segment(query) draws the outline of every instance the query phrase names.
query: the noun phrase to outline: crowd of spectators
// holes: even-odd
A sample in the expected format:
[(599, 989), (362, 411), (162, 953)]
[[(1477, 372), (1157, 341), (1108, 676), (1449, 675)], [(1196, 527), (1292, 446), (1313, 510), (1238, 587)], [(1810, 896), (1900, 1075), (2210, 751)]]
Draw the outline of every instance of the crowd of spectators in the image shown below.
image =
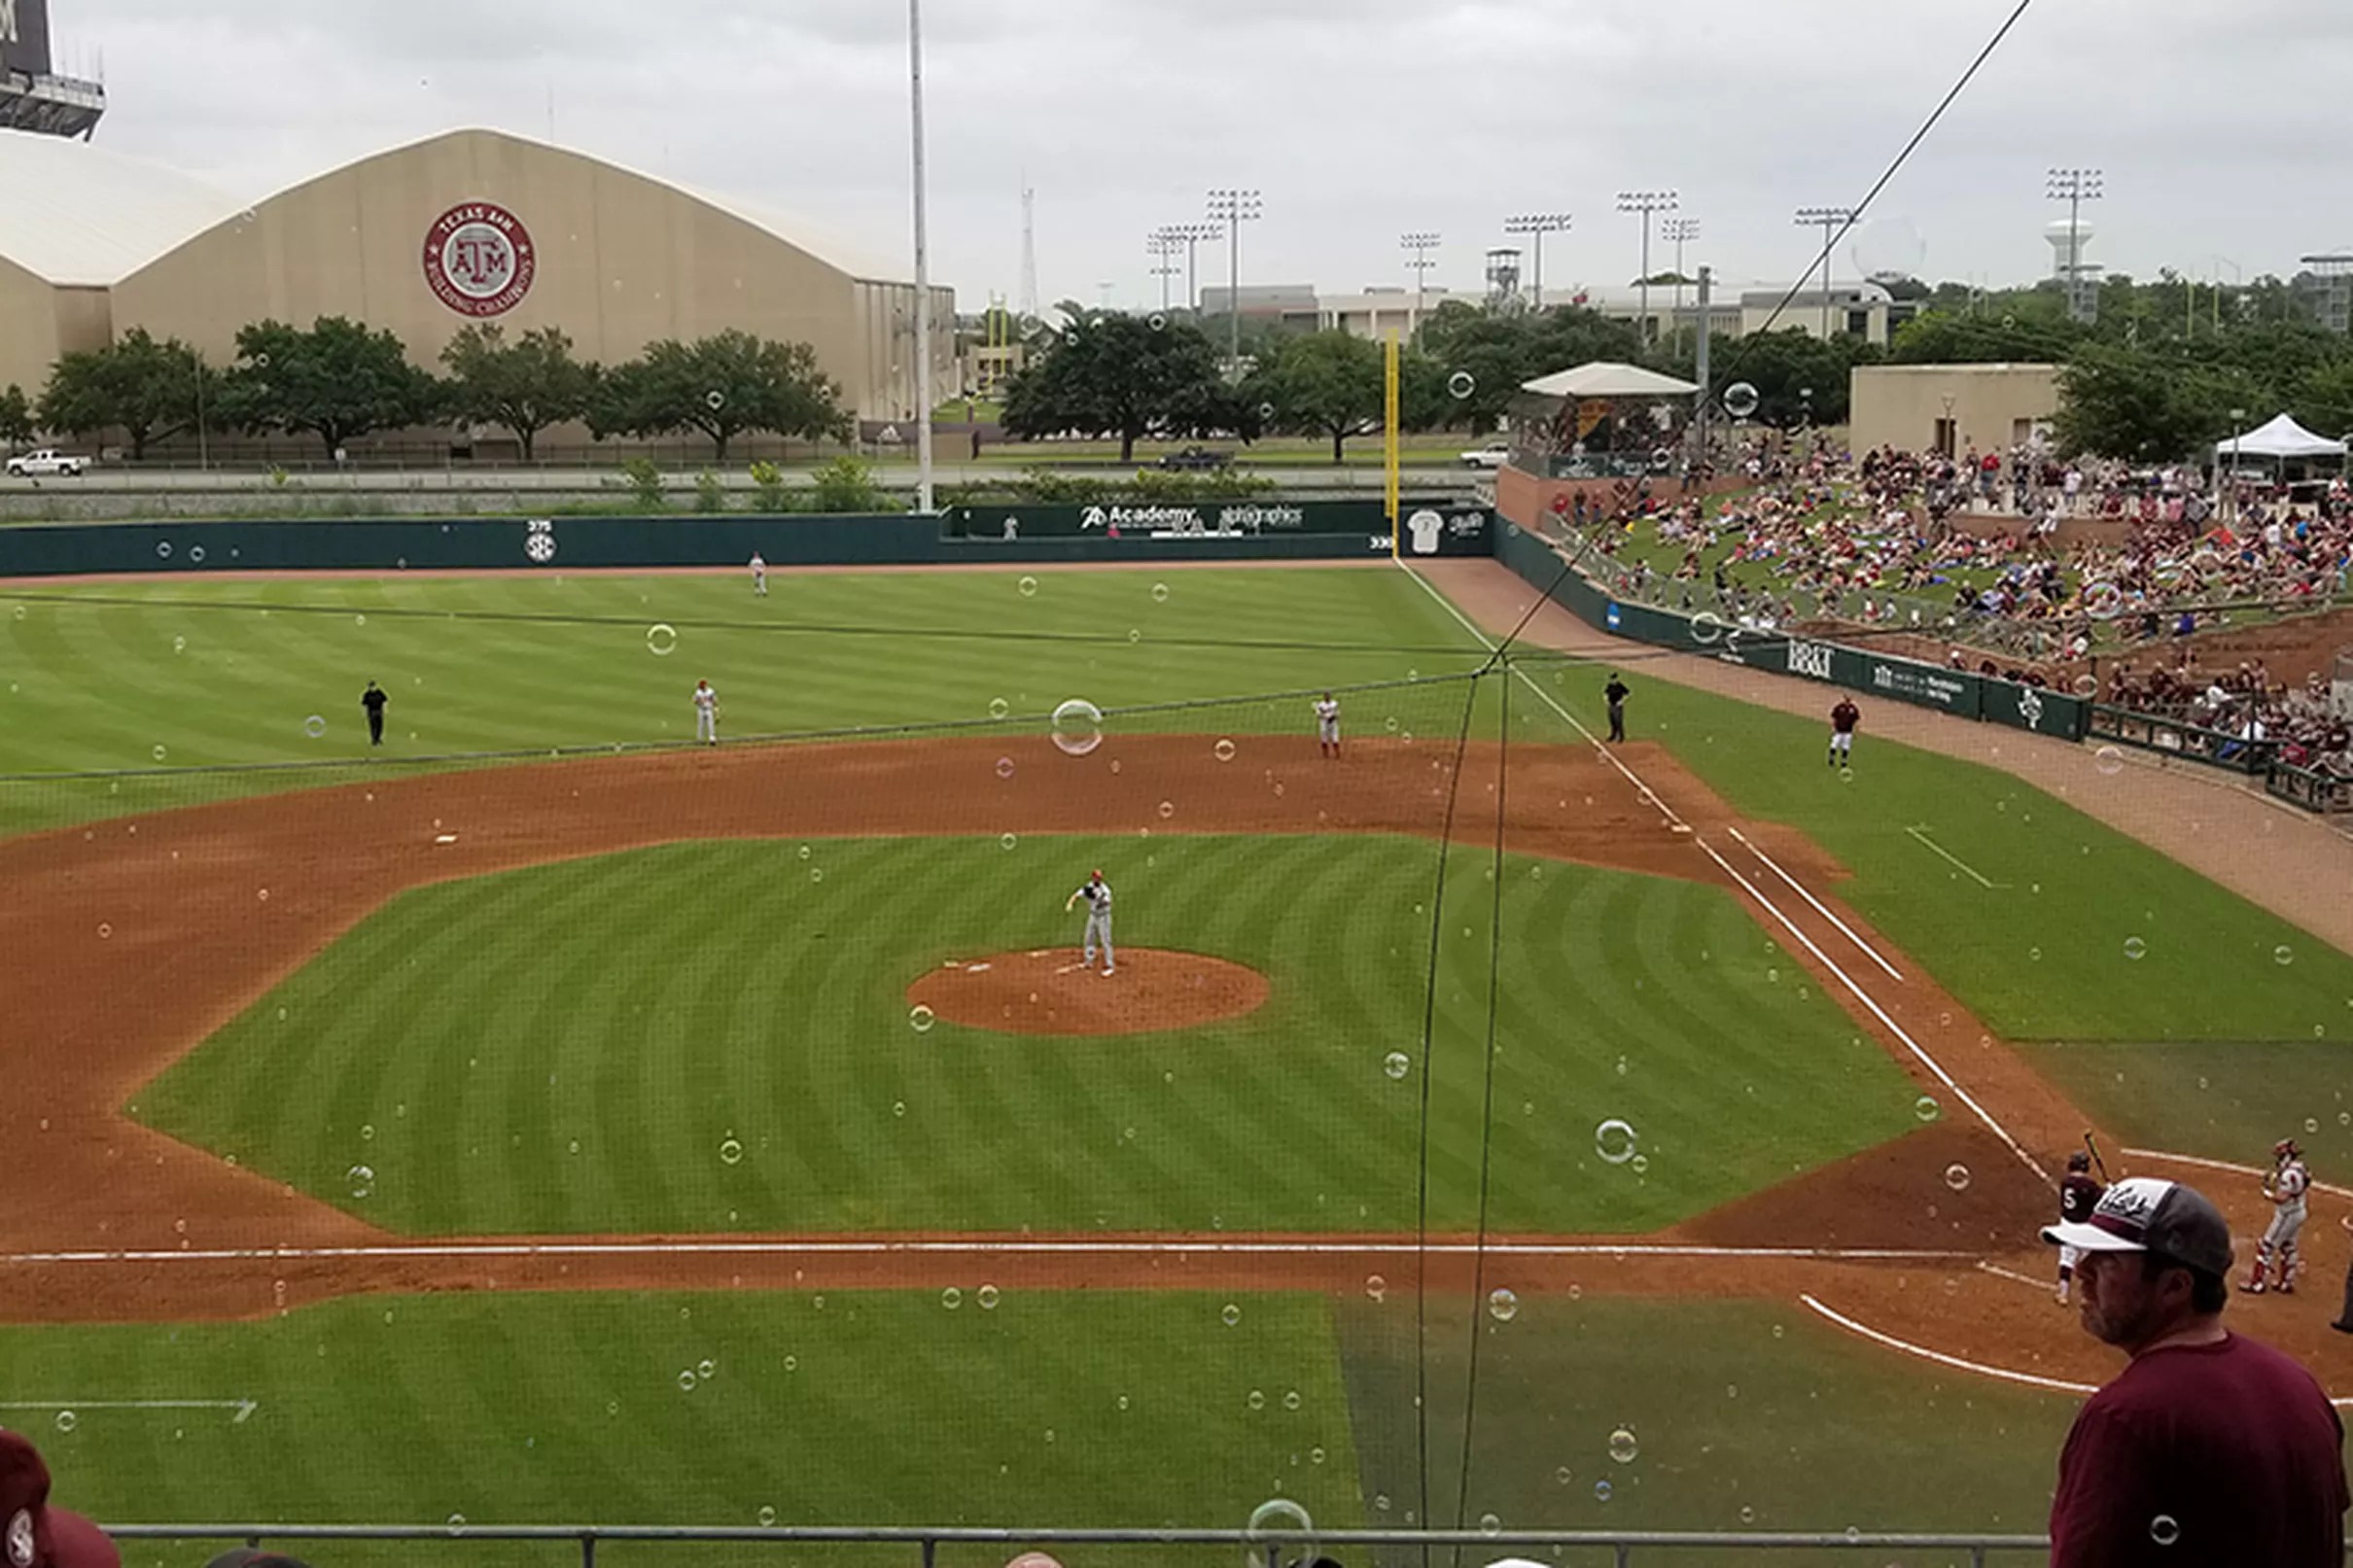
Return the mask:
[[(1766, 629), (1809, 615), (1887, 629), (1917, 629), (2054, 665), (2138, 648), (2335, 599), (2353, 585), (2353, 495), (2343, 479), (2299, 487), (2249, 486), (2218, 501), (2199, 472), (2179, 468), (2138, 471), (2120, 464), (2062, 461), (2029, 449), (1950, 457), (1881, 449), (1855, 455), (1821, 446), (1809, 452), (1753, 449), (1738, 460), (1748, 486), (1737, 496), (1655, 503), (1646, 485), (1621, 488), (1599, 542), (1630, 591), (1687, 609), (1711, 608)], [(2069, 516), (2125, 520), (2126, 528), (2060, 543), (2058, 527)], [(1643, 521), (1680, 560), (1668, 564), (1638, 548)], [(1573, 522), (1589, 520), (1580, 497)]]

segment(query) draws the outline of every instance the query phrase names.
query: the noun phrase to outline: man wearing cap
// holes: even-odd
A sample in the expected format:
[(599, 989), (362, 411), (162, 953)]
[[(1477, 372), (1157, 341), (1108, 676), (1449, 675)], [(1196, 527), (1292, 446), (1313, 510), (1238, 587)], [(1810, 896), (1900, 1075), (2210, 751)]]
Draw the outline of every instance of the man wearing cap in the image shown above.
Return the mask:
[(31, 1443), (16, 1431), (0, 1430), (0, 1557), (8, 1568), (120, 1568), (120, 1554), (112, 1542), (90, 1520), (50, 1504), (51, 1477), (44, 1461)]
[(1104, 958), (1103, 975), (1108, 976), (1115, 973), (1110, 925), (1111, 892), (1101, 869), (1094, 869), (1088, 882), (1066, 900), (1066, 913), (1083, 899), (1089, 908), (1084, 933), (1083, 963), (1091, 968), (1099, 938)]
[(2062, 1449), (2051, 1520), (2054, 1568), (2100, 1568), (2108, 1564), (2265, 1565), (2268, 1568), (2342, 1568), (2347, 1493), (2339, 1418), (2311, 1376), (2284, 1354), (2223, 1328), (2233, 1252), (2227, 1223), (2207, 1199), (2186, 1185), (2130, 1177), (2111, 1185), (2086, 1222), (2062, 1222), (2041, 1232), (2046, 1242), (2077, 1249), (2081, 1320), (2087, 1332), (2131, 1357), (2126, 1368), (2084, 1405)]

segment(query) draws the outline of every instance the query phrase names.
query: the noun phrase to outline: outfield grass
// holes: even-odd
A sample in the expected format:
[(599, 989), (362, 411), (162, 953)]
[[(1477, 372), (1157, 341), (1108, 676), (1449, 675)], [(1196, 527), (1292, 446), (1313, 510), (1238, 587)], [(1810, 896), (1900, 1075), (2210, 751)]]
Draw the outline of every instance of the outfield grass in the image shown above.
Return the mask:
[[(1431, 1060), (1431, 1221), (1467, 1228), (1478, 1217), (1492, 885), (1484, 852), (1457, 850), (1442, 921), (1433, 1047), (1422, 1044), (1436, 845), (1403, 838), (1130, 837), (820, 842), (677, 845), (408, 891), (324, 953), (135, 1098), (136, 1116), (406, 1234), (947, 1228), (1410, 1232), (1417, 1222), (1421, 1064)], [(1505, 867), (1490, 1223), (1504, 1230), (1647, 1232), (1902, 1132), (1913, 1117), (1910, 1084), (1720, 889), (1514, 857)], [(912, 1028), (903, 987), (948, 958), (1075, 942), (1062, 897), (1096, 863), (1112, 868), (1122, 944), (1199, 950), (1258, 968), (1274, 995), (1255, 1015), (1207, 1028), (1099, 1039), (999, 1034), (947, 1023)], [(1602, 1162), (1595, 1130), (1611, 1117), (1637, 1129), (1643, 1167)]]
[(1431, 675), (1476, 666), (1477, 651), (1448, 615), (1400, 573), (1373, 571), (1193, 571), (1170, 572), (772, 575), (770, 596), (755, 600), (743, 576), (521, 576), (219, 581), (149, 580), (9, 590), (0, 616), (0, 774), (364, 758), (369, 751), (358, 697), (370, 678), (390, 692), (388, 744), (405, 754), (691, 739), (693, 682), (707, 677), (720, 693), (728, 734), (985, 719), (993, 698), (1036, 714), (1074, 695), (1106, 708)]
[[(1872, 738), (1868, 706), (1851, 780), (1824, 765), (1825, 724), (1643, 677), (1639, 665), (1631, 670), (1630, 730), (1660, 742), (1744, 815), (1795, 825), (1855, 873), (1837, 889), (2006, 1037), (2035, 1040), (2306, 1041), (2353, 1036), (2353, 958), (2057, 799), (1996, 770)], [(1528, 671), (1587, 725), (1602, 722), (1591, 664)], [(1915, 828), (1968, 869), (1955, 865), (1908, 830)], [(2102, 784), (2087, 755), (2082, 789)]]
[[(59, 1500), (110, 1522), (191, 1520), (463, 1523), (931, 1524), (1240, 1527), (1261, 1501), (1287, 1496), (1328, 1527), (1423, 1522), (1416, 1411), (1417, 1302), (1404, 1291), (1336, 1304), (1317, 1296), (1005, 1291), (985, 1310), (974, 1278), (951, 1309), (940, 1293), (493, 1295), (358, 1299), (243, 1324), (0, 1330), (0, 1374), (18, 1394), (76, 1411), (68, 1432), (46, 1407), (25, 1418), (60, 1479)], [(1511, 1528), (2039, 1530), (2072, 1399), (1950, 1378), (1844, 1338), (1793, 1305), (1611, 1300), (1527, 1296), (1509, 1324), (1482, 1316), (1470, 1489), (1460, 1518)], [(1429, 1520), (1454, 1524), (1469, 1325), (1458, 1300), (1428, 1302)], [(95, 1399), (254, 1399), (254, 1412), (92, 1409)], [(420, 1548), (348, 1545), (304, 1553), (338, 1566), (416, 1561)], [(473, 1544), (463, 1561), (559, 1566), (578, 1551)], [(780, 1562), (900, 1563), (870, 1549), (794, 1548)], [(1201, 1563), (1202, 1552), (1082, 1553), (1087, 1562)], [(130, 1565), (198, 1561), (202, 1550), (130, 1546)], [(942, 1562), (978, 1568), (1011, 1552), (947, 1549)], [(599, 1555), (646, 1561), (648, 1550), (613, 1547)], [(1612, 1455), (1618, 1430), (1635, 1439), (1630, 1459)]]
[[(1344, 1303), (1336, 1319), (1373, 1522), (1401, 1525), (1423, 1506), (1415, 1396), (1426, 1369), (1430, 1522), (1440, 1527), (1543, 1529), (2038, 1532), (2045, 1527), (2057, 1452), (2078, 1401), (1939, 1372), (1871, 1347), (1822, 1323), (1799, 1304), (1629, 1300), (1523, 1295), (1510, 1322), (1433, 1299), (1426, 1332), (1419, 1332), (1411, 1298)], [(1772, 1552), (1773, 1563), (1884, 1562), (1848, 1552)], [(1472, 1435), (1469, 1493), (1457, 1504), (1466, 1417)], [(1722, 1551), (1658, 1558), (1700, 1566), (1730, 1560)], [(1476, 1398), (1465, 1400), (1473, 1331), (1478, 1338)], [(1403, 1568), (1419, 1554), (1396, 1551), (1383, 1560)]]
[[(1352, 1422), (1323, 1298), (1245, 1295), (1229, 1327), (1221, 1295), (1005, 1291), (983, 1309), (976, 1276), (951, 1309), (940, 1292), (495, 1295), (352, 1299), (252, 1323), (0, 1329), (0, 1376), (16, 1398), (59, 1401), (71, 1430), (49, 1408), (10, 1417), (34, 1435), (58, 1479), (58, 1500), (106, 1521), (514, 1523), (1120, 1525), (1241, 1526), (1268, 1496), (1288, 1495), (1323, 1518), (1349, 1518), (1357, 1504)], [(369, 1547), (355, 1543), (302, 1552), (323, 1565), (414, 1562), (577, 1564), (578, 1547)], [(776, 1562), (911, 1563), (914, 1551), (775, 1550)], [(100, 1399), (257, 1400), (255, 1411), (92, 1409)], [(198, 1562), (215, 1548), (132, 1546), (126, 1562)], [(997, 1564), (1010, 1552), (949, 1549), (943, 1564)], [(717, 1561), (771, 1561), (768, 1554), (700, 1547)]]

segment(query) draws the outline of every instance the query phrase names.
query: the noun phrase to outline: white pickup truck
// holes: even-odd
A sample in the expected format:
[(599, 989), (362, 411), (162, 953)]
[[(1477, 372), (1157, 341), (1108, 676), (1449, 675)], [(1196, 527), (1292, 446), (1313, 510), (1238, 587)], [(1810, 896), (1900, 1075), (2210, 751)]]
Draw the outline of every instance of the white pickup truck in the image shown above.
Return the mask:
[(6, 460), (5, 472), (11, 477), (32, 477), (49, 475), (81, 476), (87, 468), (87, 460), (49, 449), (39, 449)]
[(1459, 462), (1465, 467), (1488, 470), (1499, 470), (1507, 465), (1512, 448), (1508, 441), (1496, 440), (1477, 449), (1459, 453)]

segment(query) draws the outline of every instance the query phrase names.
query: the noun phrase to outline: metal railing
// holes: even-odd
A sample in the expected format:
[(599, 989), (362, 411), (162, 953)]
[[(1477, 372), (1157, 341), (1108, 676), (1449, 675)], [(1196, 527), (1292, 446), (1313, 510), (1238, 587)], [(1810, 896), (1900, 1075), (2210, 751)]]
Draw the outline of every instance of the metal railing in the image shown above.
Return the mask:
[(2272, 796), (2315, 814), (2335, 814), (2353, 812), (2353, 781), (2278, 761), (2265, 774), (2265, 790)]
[(2104, 704), (2091, 705), (2086, 741), (2110, 742), (2252, 776), (2265, 774), (2277, 750), (2275, 742), (2250, 741), (2233, 733), (2206, 728), (2168, 717)]
[(184, 1524), (103, 1525), (115, 1540), (217, 1541), (255, 1547), (315, 1541), (485, 1542), (562, 1544), (578, 1548), (581, 1568), (594, 1568), (600, 1544), (779, 1546), (827, 1544), (913, 1547), (920, 1552), (920, 1568), (933, 1568), (941, 1547), (971, 1546), (1024, 1550), (1077, 1546), (1222, 1548), (1263, 1557), (1268, 1568), (1366, 1548), (1348, 1561), (1369, 1561), (1371, 1548), (1469, 1550), (1482, 1561), (1537, 1551), (1608, 1552), (1619, 1566), (1633, 1564), (1638, 1552), (1822, 1551), (1864, 1552), (1963, 1552), (1979, 1568), (1997, 1555), (2048, 1552), (2048, 1536), (1974, 1533), (1817, 1532), (1377, 1530), (1291, 1531), (1230, 1529), (1013, 1529), (983, 1527), (487, 1525)]

